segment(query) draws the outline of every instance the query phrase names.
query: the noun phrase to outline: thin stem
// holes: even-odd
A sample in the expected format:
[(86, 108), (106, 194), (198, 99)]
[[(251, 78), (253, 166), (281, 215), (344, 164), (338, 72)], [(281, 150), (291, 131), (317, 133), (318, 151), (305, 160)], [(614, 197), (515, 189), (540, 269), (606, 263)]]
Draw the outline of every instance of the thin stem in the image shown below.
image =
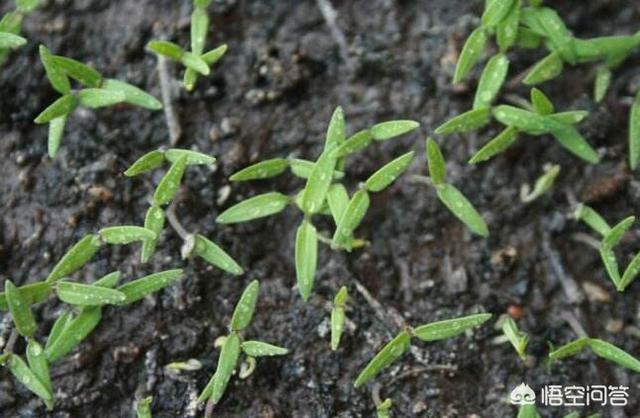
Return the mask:
[(175, 212), (175, 201), (169, 205), (166, 211), (166, 217), (172, 227), (176, 232), (182, 239), (183, 241), (187, 241), (191, 235), (182, 225), (178, 219)]
[(180, 124), (177, 114), (173, 106), (171, 81), (168, 70), (168, 61), (164, 56), (158, 55), (157, 67), (161, 89), (161, 96), (166, 120), (169, 132), (170, 142), (172, 146), (177, 144), (182, 134), (182, 130)]

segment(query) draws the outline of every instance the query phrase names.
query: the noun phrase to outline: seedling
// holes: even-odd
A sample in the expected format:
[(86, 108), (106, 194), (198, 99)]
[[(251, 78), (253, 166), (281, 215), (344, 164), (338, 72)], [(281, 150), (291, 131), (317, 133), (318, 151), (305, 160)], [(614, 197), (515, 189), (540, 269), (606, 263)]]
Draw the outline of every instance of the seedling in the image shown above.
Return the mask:
[(482, 147), (469, 161), (473, 164), (485, 161), (504, 151), (514, 143), (520, 133), (536, 136), (550, 134), (568, 151), (587, 162), (594, 164), (600, 160), (597, 153), (586, 141), (574, 126), (585, 118), (589, 112), (583, 111), (570, 111), (554, 113), (554, 107), (550, 100), (539, 90), (535, 88), (531, 90), (531, 102), (528, 109), (516, 107), (509, 105), (499, 105), (492, 108), (483, 108), (469, 111), (451, 119), (436, 129), (435, 134), (447, 135), (478, 129), (489, 124), (492, 116), (505, 127), (501, 133)]
[(441, 151), (436, 142), (428, 137), (426, 142), (428, 170), (431, 180), (431, 184), (435, 187), (438, 198), (452, 214), (465, 224), (472, 232), (486, 238), (489, 233), (488, 228), (484, 220), (471, 203), (459, 190), (446, 181), (446, 164)]
[(627, 266), (621, 277), (615, 254), (614, 249), (619, 243), (622, 237), (635, 221), (635, 217), (631, 216), (624, 219), (612, 227), (592, 208), (583, 204), (579, 204), (573, 214), (575, 218), (584, 222), (603, 237), (602, 238), (599, 248), (600, 255), (609, 277), (619, 292), (623, 292), (636, 278), (640, 272), (640, 252), (638, 252)]
[(145, 398), (138, 400), (136, 406), (136, 410), (137, 418), (152, 418), (151, 410), (150, 407), (153, 400), (153, 397), (150, 396)]
[(344, 328), (345, 320), (345, 308), (348, 297), (348, 293), (347, 288), (343, 285), (334, 298), (333, 307), (331, 314), (331, 350), (336, 351), (340, 343), (340, 342)]
[(594, 354), (599, 357), (617, 364), (622, 367), (640, 373), (640, 361), (628, 353), (612, 344), (602, 340), (586, 337), (581, 337), (549, 352), (549, 360), (550, 364), (556, 361), (564, 358), (579, 355), (587, 346)]
[[(303, 214), (303, 218), (297, 230), (295, 246), (295, 261), (298, 289), (304, 300), (308, 299), (312, 291), (317, 262), (318, 242), (325, 243), (335, 250), (350, 250), (363, 246), (364, 242), (354, 237), (354, 232), (360, 224), (370, 205), (370, 194), (382, 191), (395, 181), (409, 166), (414, 156), (414, 152), (408, 152), (385, 165), (360, 184), (357, 191), (350, 197), (345, 187), (339, 181), (344, 175), (347, 156), (365, 148), (375, 141), (384, 141), (412, 131), (420, 125), (416, 122), (407, 120), (396, 120), (376, 124), (370, 128), (362, 130), (347, 138), (343, 111), (339, 106), (334, 112), (328, 127), (323, 151), (315, 162), (297, 159), (276, 158), (259, 162), (243, 169), (231, 176), (230, 181), (245, 181), (271, 178), (283, 173), (289, 168), (294, 176), (306, 179), (305, 187), (292, 197), (278, 192), (271, 192), (252, 197), (229, 208), (217, 217), (217, 222), (224, 224), (244, 222), (276, 214), (282, 211), (289, 205), (295, 205)], [(312, 221), (315, 215), (332, 217), (336, 227), (332, 238), (318, 232)]]
[[(36, 117), (35, 122), (39, 124), (49, 123), (48, 152), (50, 157), (54, 158), (59, 148), (67, 118), (78, 106), (85, 106), (93, 109), (110, 106), (120, 103), (125, 103), (153, 110), (161, 109), (162, 105), (157, 99), (135, 86), (115, 79), (106, 79), (94, 69), (80, 62), (73, 59), (51, 54), (45, 46), (41, 45), (39, 50), (41, 61), (45, 69), (47, 77), (53, 88), (59, 92), (62, 96), (51, 104)], [(77, 81), (83, 88), (77, 90), (72, 90), (70, 79)]]
[(530, 202), (538, 198), (548, 191), (553, 185), (560, 171), (560, 165), (547, 165), (545, 168), (545, 172), (537, 179), (532, 191), (528, 185), (524, 185), (521, 190), (521, 200), (524, 204)]
[(391, 418), (392, 415), (391, 412), (393, 404), (391, 399), (390, 398), (386, 398), (383, 402), (380, 403), (376, 406), (376, 410), (377, 418)]
[(164, 207), (172, 202), (180, 187), (186, 168), (195, 165), (211, 165), (215, 163), (215, 158), (199, 152), (182, 149), (173, 148), (168, 150), (161, 149), (152, 151), (144, 155), (137, 160), (123, 173), (127, 176), (131, 177), (157, 169), (166, 163), (170, 163), (170, 167), (159, 183), (153, 195), (153, 200), (145, 216), (144, 228), (154, 232), (156, 238), (144, 240), (141, 255), (141, 262), (145, 263), (150, 259), (155, 251), (158, 239), (165, 225), (165, 218), (168, 218), (174, 228), (184, 241), (182, 252), (183, 259), (196, 255), (211, 264), (225, 271), (238, 276), (244, 272), (234, 259), (219, 246), (200, 234), (186, 232), (171, 210), (166, 215)]
[(259, 290), (259, 282), (255, 279), (244, 290), (234, 310), (229, 326), (229, 334), (223, 338), (221, 351), (215, 372), (198, 398), (199, 403), (207, 401), (214, 405), (218, 404), (226, 389), (232, 374), (238, 365), (238, 361), (241, 352), (250, 359), (255, 361), (256, 357), (284, 355), (288, 353), (287, 349), (259, 341), (244, 340), (243, 332), (251, 322), (256, 306)]
[(377, 375), (385, 368), (401, 357), (410, 347), (411, 339), (415, 337), (423, 341), (428, 342), (438, 341), (456, 336), (487, 321), (493, 315), (486, 313), (481, 313), (453, 319), (435, 322), (419, 326), (415, 328), (409, 328), (402, 330), (399, 334), (383, 347), (365, 367), (358, 376), (354, 382), (354, 387), (357, 388), (366, 383)]
[(527, 359), (526, 350), (529, 340), (529, 336), (525, 333), (519, 330), (517, 324), (510, 316), (507, 315), (502, 318), (502, 323), (501, 327), (504, 335), (508, 340), (514, 348), (523, 362)]
[(210, 4), (212, 0), (193, 0), (194, 9), (191, 16), (191, 50), (187, 51), (180, 46), (172, 42), (155, 40), (150, 42), (147, 47), (150, 51), (168, 58), (171, 60), (181, 63), (185, 68), (184, 78), (183, 83), (186, 90), (191, 92), (194, 88), (199, 74), (206, 76), (210, 74), (210, 68), (226, 54), (227, 45), (222, 45), (205, 53), (204, 49), (206, 38), (209, 28), (209, 17), (206, 9)]
[(18, 48), (26, 44), (27, 40), (20, 35), (23, 20), (26, 15), (31, 12), (39, 6), (40, 0), (15, 0), (16, 9), (5, 14), (0, 21), (0, 66), (5, 62), (11, 50)]

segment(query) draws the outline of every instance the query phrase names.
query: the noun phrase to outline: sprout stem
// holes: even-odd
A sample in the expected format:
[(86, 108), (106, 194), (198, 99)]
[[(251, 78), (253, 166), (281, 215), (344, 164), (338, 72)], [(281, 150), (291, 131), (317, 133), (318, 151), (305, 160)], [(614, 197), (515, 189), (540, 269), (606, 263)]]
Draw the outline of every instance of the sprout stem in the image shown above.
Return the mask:
[(168, 70), (168, 61), (164, 56), (158, 55), (157, 67), (161, 89), (161, 96), (166, 120), (169, 132), (170, 145), (175, 146), (178, 142), (182, 134), (182, 131), (178, 117), (173, 106), (171, 81)]

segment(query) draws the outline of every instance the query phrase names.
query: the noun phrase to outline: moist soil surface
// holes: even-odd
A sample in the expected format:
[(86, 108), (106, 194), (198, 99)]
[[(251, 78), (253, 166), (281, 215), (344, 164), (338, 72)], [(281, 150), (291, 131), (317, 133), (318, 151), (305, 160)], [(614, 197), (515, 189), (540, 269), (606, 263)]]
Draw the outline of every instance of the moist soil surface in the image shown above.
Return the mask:
[[(218, 354), (213, 341), (224, 333), (237, 298), (250, 279), (262, 282), (257, 312), (245, 336), (290, 348), (289, 356), (259, 359), (255, 372), (244, 381), (234, 377), (213, 416), (226, 417), (372, 417), (375, 413), (372, 392), (393, 399), (395, 417), (513, 417), (517, 409), (508, 403), (509, 392), (523, 381), (538, 391), (544, 385), (629, 385), (629, 405), (601, 410), (606, 417), (640, 417), (640, 376), (586, 354), (547, 367), (548, 342), (559, 345), (574, 339), (578, 328), (640, 355), (640, 282), (619, 294), (608, 279), (597, 252), (585, 238), (596, 235), (569, 216), (575, 201), (587, 201), (612, 223), (639, 211), (640, 178), (627, 170), (627, 119), (631, 98), (640, 85), (640, 58), (632, 57), (615, 75), (610, 91), (600, 105), (591, 100), (594, 66), (567, 68), (561, 77), (542, 86), (560, 109), (586, 109), (592, 113), (579, 128), (603, 157), (601, 164), (588, 165), (566, 153), (551, 137), (523, 137), (507, 152), (477, 167), (465, 164), (474, 151), (499, 131), (499, 126), (439, 139), (447, 159), (450, 179), (479, 208), (492, 230), (488, 240), (474, 236), (438, 202), (433, 189), (413, 177), (425, 174), (424, 139), (442, 122), (470, 107), (479, 67), (462, 87), (451, 84), (456, 59), (466, 36), (478, 23), (482, 0), (368, 0), (334, 2), (348, 44), (347, 63), (314, 1), (217, 0), (210, 8), (213, 25), (206, 46), (228, 43), (229, 51), (209, 77), (201, 77), (193, 94), (176, 87), (174, 103), (183, 133), (179, 146), (218, 156), (215, 168), (190, 167), (177, 198), (176, 213), (187, 230), (203, 234), (223, 246), (247, 271), (236, 278), (197, 260), (180, 260), (181, 238), (167, 225), (152, 261), (142, 266), (137, 246), (106, 247), (72, 279), (89, 282), (118, 268), (127, 280), (169, 268), (185, 268), (183, 281), (132, 306), (105, 308), (101, 324), (80, 347), (52, 368), (57, 404), (51, 413), (3, 369), (0, 384), (1, 417), (133, 417), (135, 399), (153, 394), (153, 417), (200, 417), (193, 400), (214, 372)], [(122, 173), (138, 156), (169, 143), (164, 113), (122, 106), (98, 110), (78, 110), (69, 118), (61, 150), (53, 161), (46, 154), (46, 127), (31, 122), (58, 95), (47, 82), (36, 51), (41, 42), (57, 53), (90, 63), (107, 77), (123, 79), (160, 96), (156, 57), (144, 50), (148, 40), (162, 38), (188, 46), (191, 2), (163, 0), (50, 0), (25, 20), (24, 33), (30, 43), (12, 55), (0, 71), (0, 275), (20, 285), (43, 279), (66, 250), (83, 236), (108, 225), (141, 224), (152, 192), (164, 170), (128, 179)], [(353, 189), (380, 165), (413, 148), (420, 155), (400, 181), (372, 198), (371, 208), (357, 233), (371, 245), (351, 253), (333, 252), (322, 245), (314, 295), (304, 304), (296, 289), (292, 245), (301, 214), (292, 207), (274, 217), (228, 227), (214, 223), (219, 212), (242, 199), (270, 190), (295, 193), (304, 183), (293, 177), (231, 185), (227, 177), (240, 168), (264, 158), (291, 155), (314, 160), (321, 149), (328, 120), (336, 104), (344, 107), (349, 133), (388, 119), (420, 120), (419, 131), (368, 148), (348, 161), (347, 182)], [(415, 325), (482, 311), (520, 315), (519, 326), (531, 335), (528, 362), (521, 361), (510, 346), (493, 342), (500, 332), (490, 323), (464, 336), (432, 344), (420, 343), (366, 387), (356, 390), (351, 383), (376, 350), (405, 324)], [(640, 4), (631, 1), (596, 0), (575, 2), (551, 1), (578, 37), (635, 33), (640, 21)], [(329, 349), (329, 303), (341, 285), (349, 287), (348, 325), (339, 350)], [(522, 184), (532, 184), (547, 163), (560, 164), (561, 172), (554, 189), (530, 204), (519, 201)], [(529, 96), (517, 79), (544, 51), (512, 52), (512, 69), (501, 102)], [(53, 298), (34, 307), (42, 342), (63, 305)], [(617, 257), (625, 266), (640, 246), (640, 227), (625, 235)], [(202, 369), (170, 374), (165, 364), (197, 358)], [(560, 417), (571, 408), (541, 408), (544, 417)], [(10, 317), (3, 312), (2, 337), (6, 341), (11, 329)], [(168, 70), (178, 85), (182, 70), (172, 64)], [(25, 344), (19, 340), (14, 349), (21, 353)], [(332, 224), (317, 222), (322, 231)]]

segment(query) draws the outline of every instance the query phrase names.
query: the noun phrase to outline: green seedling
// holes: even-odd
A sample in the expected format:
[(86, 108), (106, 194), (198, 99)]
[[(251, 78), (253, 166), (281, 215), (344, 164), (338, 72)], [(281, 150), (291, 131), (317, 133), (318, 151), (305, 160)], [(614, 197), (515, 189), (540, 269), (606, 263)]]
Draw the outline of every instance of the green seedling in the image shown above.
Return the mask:
[(426, 342), (432, 342), (454, 337), (470, 329), (480, 325), (490, 319), (492, 315), (487, 313), (481, 313), (453, 319), (435, 322), (419, 326), (415, 328), (408, 328), (403, 330), (380, 350), (361, 372), (354, 382), (354, 387), (357, 388), (363, 385), (380, 373), (384, 369), (398, 359), (409, 349), (411, 341), (414, 337)]
[[(59, 148), (67, 118), (77, 107), (82, 106), (94, 109), (124, 103), (152, 110), (162, 109), (161, 103), (154, 97), (135, 86), (115, 79), (106, 79), (93, 68), (73, 59), (51, 54), (45, 46), (41, 45), (39, 50), (41, 61), (45, 69), (48, 80), (54, 89), (62, 95), (36, 117), (35, 123), (42, 124), (49, 123), (48, 152), (50, 157), (54, 158)], [(70, 79), (75, 80), (82, 87), (78, 90), (72, 89)]]
[(547, 165), (545, 168), (545, 172), (537, 179), (532, 190), (526, 184), (521, 190), (521, 202), (528, 203), (538, 198), (548, 191), (553, 185), (560, 171), (560, 165)]
[(461, 221), (474, 233), (484, 237), (488, 236), (489, 231), (485, 221), (465, 196), (456, 188), (447, 182), (446, 173), (446, 164), (440, 149), (435, 141), (427, 137), (426, 145), (427, 163), (432, 185), (436, 188), (436, 192), (439, 199), (451, 213)]
[[(153, 195), (153, 200), (146, 214), (144, 222), (144, 228), (154, 232), (155, 238), (144, 240), (140, 259), (144, 263), (150, 260), (155, 251), (159, 237), (165, 225), (166, 213), (164, 207), (173, 201), (179, 189), (187, 167), (195, 165), (213, 165), (217, 159), (205, 154), (190, 150), (173, 148), (165, 150), (161, 149), (152, 151), (144, 155), (137, 160), (124, 172), (125, 176), (131, 177), (154, 170), (169, 162), (170, 166), (158, 185)], [(235, 275), (243, 274), (243, 270), (231, 256), (219, 246), (200, 234), (186, 232), (176, 219), (168, 218), (184, 242), (182, 254), (183, 259), (196, 256), (225, 271)]]
[(614, 250), (624, 235), (635, 221), (635, 217), (631, 216), (624, 219), (612, 227), (592, 208), (583, 204), (579, 204), (574, 212), (573, 216), (577, 219), (583, 221), (602, 237), (599, 248), (600, 255), (609, 277), (619, 292), (623, 292), (637, 277), (640, 272), (640, 251), (636, 254), (627, 266), (623, 274), (621, 275)]
[[(304, 214), (296, 233), (295, 248), (295, 262), (298, 290), (305, 301), (309, 298), (313, 287), (318, 255), (318, 242), (328, 244), (332, 249), (349, 251), (362, 246), (364, 242), (354, 237), (354, 232), (360, 224), (369, 207), (371, 193), (381, 192), (395, 181), (409, 166), (414, 156), (414, 151), (404, 154), (391, 161), (372, 174), (351, 197), (340, 180), (344, 177), (347, 157), (367, 147), (372, 143), (391, 139), (414, 130), (420, 125), (416, 122), (407, 120), (388, 121), (376, 124), (347, 137), (343, 110), (339, 106), (334, 112), (328, 127), (323, 151), (315, 162), (297, 159), (274, 158), (251, 165), (232, 175), (230, 179), (235, 182), (266, 179), (281, 175), (289, 168), (293, 175), (307, 180), (304, 188), (292, 196), (277, 192), (268, 192), (242, 201), (227, 209), (217, 217), (217, 222), (224, 224), (239, 223), (277, 214), (290, 205), (296, 206)], [(335, 230), (331, 238), (316, 229), (313, 216), (327, 216), (333, 219)]]
[(136, 402), (136, 410), (137, 418), (152, 418), (151, 409), (151, 404), (154, 398), (150, 396), (145, 398), (141, 399)]
[(174, 61), (181, 63), (185, 68), (183, 84), (187, 91), (193, 91), (199, 75), (206, 76), (210, 74), (210, 68), (223, 57), (227, 50), (227, 45), (222, 45), (204, 53), (205, 42), (209, 29), (209, 19), (207, 8), (210, 4), (212, 0), (193, 0), (194, 9), (191, 16), (191, 50), (186, 50), (173, 42), (153, 40), (146, 46), (150, 51)]
[(339, 345), (344, 330), (345, 318), (345, 309), (348, 298), (348, 293), (347, 289), (344, 285), (337, 293), (334, 299), (331, 314), (331, 350), (336, 351)]
[(525, 332), (520, 331), (515, 321), (509, 315), (503, 317), (501, 327), (504, 335), (514, 348), (521, 359), (521, 360), (525, 361), (527, 357), (526, 353), (526, 349), (529, 341), (529, 337)]
[(249, 359), (265, 356), (279, 356), (288, 354), (287, 349), (259, 341), (252, 341), (244, 340), (243, 333), (250, 323), (255, 312), (259, 291), (259, 281), (252, 281), (244, 290), (234, 310), (229, 326), (229, 334), (222, 338), (222, 347), (215, 372), (198, 398), (199, 403), (208, 401), (214, 405), (218, 404), (226, 389), (233, 373), (239, 363), (240, 354), (242, 353)]
[(40, 4), (40, 0), (15, 0), (15, 10), (6, 13), (0, 20), (0, 66), (5, 62), (8, 56), (11, 51), (26, 44), (27, 40), (20, 35), (22, 24), (24, 17), (37, 8)]
[(640, 361), (630, 354), (610, 343), (602, 340), (586, 337), (581, 337), (549, 352), (549, 364), (564, 358), (579, 355), (587, 346), (596, 356), (615, 363), (624, 368), (640, 373)]
[(377, 405), (376, 406), (376, 412), (377, 418), (391, 418), (392, 414), (392, 408), (393, 404), (391, 399), (390, 398), (386, 398), (383, 402), (381, 402)]

